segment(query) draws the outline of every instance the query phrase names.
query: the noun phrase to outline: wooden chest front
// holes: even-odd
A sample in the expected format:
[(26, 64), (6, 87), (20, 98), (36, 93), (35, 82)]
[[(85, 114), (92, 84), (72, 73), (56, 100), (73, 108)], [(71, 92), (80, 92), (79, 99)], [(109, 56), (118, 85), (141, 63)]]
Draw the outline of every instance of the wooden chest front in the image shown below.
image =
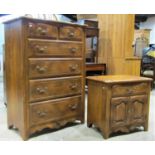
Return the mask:
[(8, 108), (8, 127), (10, 128), (14, 127), (18, 128), (23, 139), (27, 139), (32, 134), (45, 128), (57, 128), (63, 126), (69, 122), (73, 122), (77, 120), (83, 123), (84, 121), (84, 97), (85, 73), (84, 69), (85, 61), (85, 26), (80, 25), (44, 20), (40, 20), (23, 17), (18, 19), (12, 20), (5, 23), (5, 38), (6, 42), (5, 47), (5, 96)]

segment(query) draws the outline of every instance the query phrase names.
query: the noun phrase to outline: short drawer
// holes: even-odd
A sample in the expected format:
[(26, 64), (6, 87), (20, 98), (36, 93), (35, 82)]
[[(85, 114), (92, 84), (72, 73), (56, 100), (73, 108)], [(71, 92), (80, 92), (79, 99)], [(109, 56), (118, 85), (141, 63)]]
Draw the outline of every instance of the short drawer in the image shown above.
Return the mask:
[(81, 96), (78, 96), (74, 97), (60, 99), (47, 101), (34, 103), (30, 105), (30, 125), (33, 126), (38, 124), (50, 122), (55, 121), (56, 123), (60, 123), (58, 121), (62, 119), (64, 119), (68, 117), (74, 117), (78, 116), (80, 112), (81, 102)]
[(112, 96), (115, 97), (127, 95), (127, 96), (129, 95), (133, 95), (144, 94), (148, 92), (148, 89), (149, 87), (147, 83), (138, 83), (134, 84), (120, 84), (112, 86)]
[(42, 23), (34, 23), (30, 22), (29, 24), (28, 22), (28, 37), (37, 38), (44, 38), (57, 39), (58, 37), (58, 28), (56, 26)]
[(29, 97), (30, 95), (30, 100), (31, 102), (36, 101), (50, 99), (61, 97), (72, 96), (72, 95), (81, 94), (82, 92), (82, 81), (81, 77), (69, 77), (65, 78), (50, 79), (34, 80), (30, 80), (30, 92)]
[(31, 78), (35, 78), (40, 77), (38, 78), (45, 77), (50, 77), (63, 76), (74, 75), (78, 75), (82, 74), (82, 60), (60, 60), (44, 58), (45, 59), (30, 59), (29, 62), (29, 77)]
[(59, 37), (60, 39), (73, 40), (81, 41), (84, 36), (83, 37), (83, 32), (82, 28), (78, 27), (65, 26), (61, 26), (63, 27), (60, 27), (60, 31), (59, 35), (60, 33)]
[(27, 55), (30, 57), (40, 57), (44, 56), (51, 57), (82, 57), (83, 48), (83, 44), (81, 43), (75, 42), (77, 43), (71, 42), (63, 42), (59, 41), (39, 40), (29, 39), (28, 42), (28, 51), (26, 52), (30, 53)]

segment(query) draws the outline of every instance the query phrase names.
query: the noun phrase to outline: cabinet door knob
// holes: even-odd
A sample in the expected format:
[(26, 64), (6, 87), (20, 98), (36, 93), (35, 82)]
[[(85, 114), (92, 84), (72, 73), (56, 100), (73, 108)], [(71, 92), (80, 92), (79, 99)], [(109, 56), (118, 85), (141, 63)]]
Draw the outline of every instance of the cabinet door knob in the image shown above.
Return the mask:
[(131, 113), (131, 109), (128, 109), (128, 113)]
[(36, 68), (37, 71), (42, 74), (46, 72), (46, 68), (45, 67), (41, 67), (37, 65)]
[(61, 124), (59, 121), (57, 121), (55, 122), (58, 128), (62, 125)]

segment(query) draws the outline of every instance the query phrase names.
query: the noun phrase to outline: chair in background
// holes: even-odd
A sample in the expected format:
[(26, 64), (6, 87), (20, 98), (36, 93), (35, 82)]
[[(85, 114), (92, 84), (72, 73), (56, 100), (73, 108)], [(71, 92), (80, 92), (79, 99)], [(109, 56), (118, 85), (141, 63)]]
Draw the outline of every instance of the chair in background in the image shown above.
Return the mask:
[(152, 78), (153, 79), (152, 86), (153, 87), (154, 86), (155, 78), (155, 57), (151, 56), (147, 53), (149, 53), (148, 51), (146, 54), (142, 56), (141, 63), (141, 76), (146, 77)]

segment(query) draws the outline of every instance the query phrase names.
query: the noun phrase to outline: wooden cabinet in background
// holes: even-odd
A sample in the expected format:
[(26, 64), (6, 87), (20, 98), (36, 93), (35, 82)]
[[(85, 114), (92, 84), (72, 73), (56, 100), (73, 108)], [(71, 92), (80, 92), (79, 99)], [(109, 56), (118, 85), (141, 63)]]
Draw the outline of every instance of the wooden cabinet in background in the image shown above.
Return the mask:
[(98, 44), (99, 40), (98, 42), (99, 32), (98, 25), (98, 21), (88, 20), (84, 20), (84, 24), (88, 25), (87, 26), (86, 31), (86, 62), (97, 63), (98, 61)]
[(12, 20), (5, 23), (5, 78), (5, 96), (7, 105), (8, 123), (8, 128), (12, 128), (14, 127), (18, 129), (23, 139), (25, 140), (34, 133), (40, 131), (45, 128), (59, 128), (67, 124), (65, 123), (79, 121), (84, 122), (84, 103), (85, 69), (84, 71), (85, 63), (85, 26), (44, 20), (40, 20), (23, 17)]
[[(112, 75), (133, 75), (140, 76), (140, 59), (135, 58), (134, 55), (134, 51), (132, 46), (134, 38), (134, 30), (135, 16), (132, 14), (98, 14), (99, 30), (99, 46), (98, 59), (98, 63), (105, 63), (107, 66), (107, 74)], [(129, 58), (133, 59), (130, 61), (127, 59)]]
[(147, 47), (149, 47), (150, 39), (150, 33), (151, 29), (137, 29), (139, 30), (135, 30), (134, 33), (134, 55), (139, 57), (141, 58), (143, 54), (143, 49)]
[(136, 42), (136, 39), (139, 38), (146, 38), (148, 46), (150, 42), (150, 35), (151, 29), (136, 29), (138, 30), (134, 30), (134, 42)]
[(150, 89), (151, 83), (151, 79), (134, 76), (116, 75), (112, 76), (100, 76), (88, 77), (88, 111), (87, 124), (89, 128), (93, 124), (100, 129), (105, 139), (109, 137), (111, 133), (119, 131), (125, 132), (129, 132), (139, 126), (143, 126), (145, 131), (149, 130), (148, 129), (149, 106)]

